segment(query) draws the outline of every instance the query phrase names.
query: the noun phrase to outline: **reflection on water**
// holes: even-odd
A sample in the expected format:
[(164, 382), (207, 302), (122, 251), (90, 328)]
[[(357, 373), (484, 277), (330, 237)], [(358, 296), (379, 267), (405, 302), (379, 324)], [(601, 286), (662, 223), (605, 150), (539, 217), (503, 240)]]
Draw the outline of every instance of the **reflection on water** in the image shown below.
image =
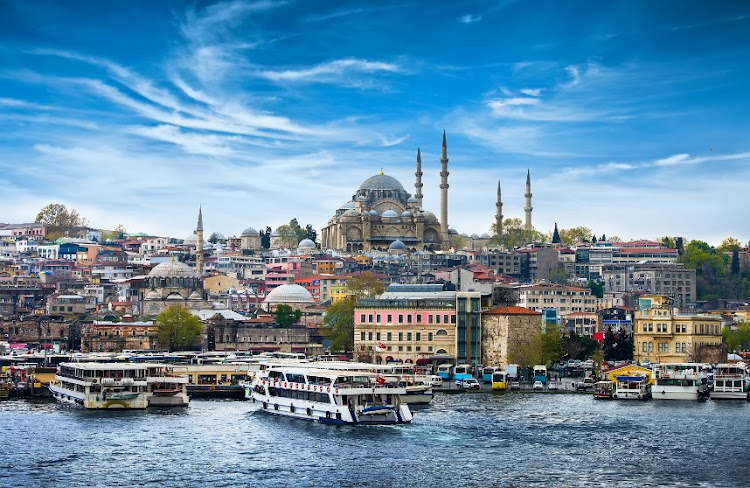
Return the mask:
[(194, 401), (186, 408), (139, 411), (86, 411), (46, 402), (8, 401), (0, 403), (0, 430), (4, 440), (0, 486), (114, 486), (128, 484), (171, 486), (370, 486), (380, 488), (394, 486), (599, 486), (607, 483), (619, 486), (750, 486), (750, 405), (744, 402), (597, 402), (585, 395), (519, 394), (497, 395), (473, 394), (437, 396), (430, 407), (417, 409), (411, 426), (337, 427), (267, 415), (252, 411), (250, 403), (235, 401)]

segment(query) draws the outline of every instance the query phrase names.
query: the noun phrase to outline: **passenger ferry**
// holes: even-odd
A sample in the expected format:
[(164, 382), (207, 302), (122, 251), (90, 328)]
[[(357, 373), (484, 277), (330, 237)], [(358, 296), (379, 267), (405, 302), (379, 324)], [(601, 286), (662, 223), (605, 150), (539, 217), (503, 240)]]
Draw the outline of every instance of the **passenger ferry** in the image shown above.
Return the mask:
[(492, 383), (495, 372), (500, 371), (500, 368), (496, 367), (486, 367), (482, 369), (482, 381), (485, 383)]
[(614, 394), (615, 383), (611, 381), (600, 381), (595, 383), (593, 395), (595, 399), (612, 399)]
[(617, 376), (612, 398), (619, 400), (646, 400), (652, 397), (651, 385), (646, 376)]
[(189, 403), (189, 397), (187, 391), (188, 377), (184, 369), (180, 369), (176, 370), (165, 365), (157, 364), (148, 364), (147, 379), (147, 402), (149, 407), (154, 406), (187, 406)]
[(146, 408), (148, 404), (148, 394), (147, 389), (149, 367), (154, 367), (159, 365), (116, 363), (61, 363), (54, 380), (51, 381), (48, 388), (57, 401), (80, 406), (87, 409), (101, 409), (116, 408), (139, 409)]
[(401, 402), (401, 396), (406, 393), (406, 389), (393, 384), (389, 384), (386, 379), (376, 373), (352, 372), (279, 366), (271, 366), (267, 370), (258, 372), (252, 382), (247, 388), (247, 394), (259, 410), (267, 413), (333, 424), (364, 424), (368, 425), (381, 424), (402, 424), (412, 421), (412, 414), (407, 404)]
[(547, 370), (546, 366), (542, 365), (537, 365), (533, 367), (534, 378), (534, 382), (540, 381), (543, 385), (547, 383)]
[(508, 375), (505, 371), (499, 370), (494, 372), (492, 376), (492, 380), (491, 387), (493, 391), (502, 391), (507, 390)]
[(655, 383), (652, 390), (654, 400), (684, 400), (695, 401), (708, 396), (708, 381), (707, 374), (702, 371), (702, 365), (694, 363), (664, 363), (654, 369), (654, 377)]
[(713, 389), (710, 393), (710, 399), (731, 399), (750, 400), (750, 378), (744, 363), (738, 363), (734, 364), (718, 364), (715, 369), (714, 374), (714, 384)]

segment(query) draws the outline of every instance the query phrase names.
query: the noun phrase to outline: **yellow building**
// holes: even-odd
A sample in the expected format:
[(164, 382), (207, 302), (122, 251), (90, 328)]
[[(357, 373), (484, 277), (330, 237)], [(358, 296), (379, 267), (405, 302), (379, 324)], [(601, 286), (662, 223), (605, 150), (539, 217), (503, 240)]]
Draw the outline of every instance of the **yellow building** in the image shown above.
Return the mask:
[(203, 281), (204, 290), (208, 291), (209, 293), (216, 294), (227, 291), (232, 288), (237, 289), (241, 288), (239, 280), (235, 278), (224, 275), (215, 275), (205, 278)]
[(639, 309), (636, 313), (635, 336), (635, 360), (665, 363), (702, 362), (702, 347), (707, 346), (720, 346), (722, 339), (721, 317), (699, 314), (684, 314), (672, 307), (672, 299), (666, 296), (654, 295), (644, 295), (639, 298)]
[(340, 285), (331, 286), (329, 291), (330, 297), (332, 304), (334, 304), (344, 299), (348, 296), (348, 290), (346, 284)]

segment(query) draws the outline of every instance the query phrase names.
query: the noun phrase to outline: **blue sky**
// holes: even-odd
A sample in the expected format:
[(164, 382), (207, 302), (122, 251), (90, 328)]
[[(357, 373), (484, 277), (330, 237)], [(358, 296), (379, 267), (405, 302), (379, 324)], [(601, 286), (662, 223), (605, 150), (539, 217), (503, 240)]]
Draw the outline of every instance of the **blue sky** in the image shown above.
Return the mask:
[(750, 240), (746, 212), (750, 173), (750, 97), (750, 4), (739, 2), (513, 2), (301, 2), (159, 2), (3, 1), (0, 7), (0, 221), (28, 221), (47, 203), (60, 202), (79, 210), (95, 226), (186, 237), (194, 228), (198, 205), (202, 203), (207, 231), (235, 235), (246, 227), (277, 226), (295, 217), (320, 229), (338, 206), (348, 201), (362, 180), (384, 169), (413, 193), (415, 149), (422, 147), (425, 208), (439, 212), (439, 154), (443, 128), (447, 131), (450, 162), (449, 224), (460, 232), (485, 233), (493, 221), (496, 183), (501, 179), (505, 217), (522, 216), (525, 169), (531, 169), (534, 198), (534, 224), (539, 230), (586, 225), (598, 233), (636, 239), (678, 234), (717, 243), (727, 235)]

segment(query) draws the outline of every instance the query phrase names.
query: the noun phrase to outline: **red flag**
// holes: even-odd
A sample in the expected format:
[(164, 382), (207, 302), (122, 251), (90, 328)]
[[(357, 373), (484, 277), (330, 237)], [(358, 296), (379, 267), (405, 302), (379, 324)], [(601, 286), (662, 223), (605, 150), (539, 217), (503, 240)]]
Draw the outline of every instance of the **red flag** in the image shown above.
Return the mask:
[(383, 376), (378, 376), (376, 380), (378, 384), (382, 386), (385, 385), (385, 378), (381, 377)]

